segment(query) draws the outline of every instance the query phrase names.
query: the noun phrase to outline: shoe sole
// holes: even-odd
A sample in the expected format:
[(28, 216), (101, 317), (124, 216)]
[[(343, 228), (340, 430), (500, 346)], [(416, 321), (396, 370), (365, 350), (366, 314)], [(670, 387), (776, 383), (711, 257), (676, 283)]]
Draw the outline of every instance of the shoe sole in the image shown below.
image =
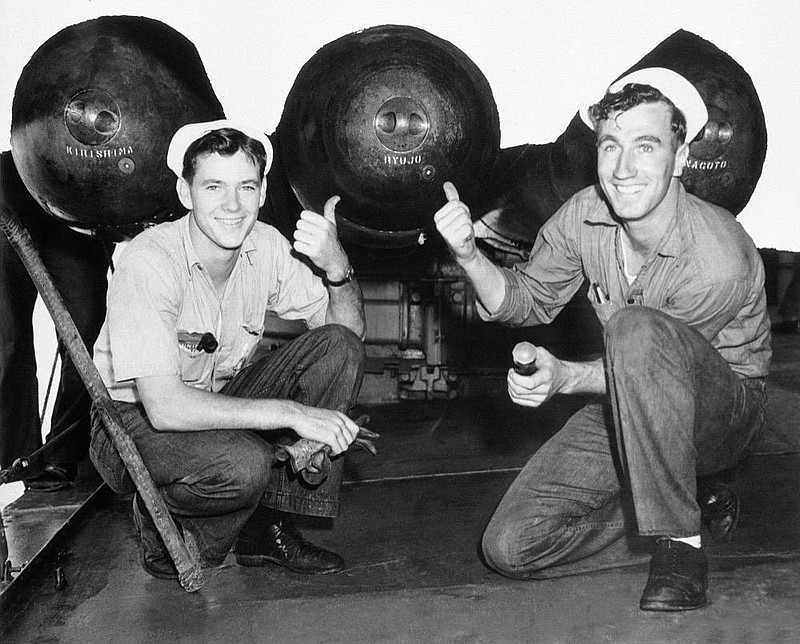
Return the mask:
[(26, 489), (38, 492), (54, 492), (66, 489), (72, 486), (72, 482), (66, 481), (62, 482), (55, 482), (51, 484), (26, 484)]
[(267, 555), (244, 555), (235, 553), (236, 563), (246, 567), (262, 567), (269, 564), (275, 564), (286, 568), (294, 572), (305, 574), (313, 574), (320, 575), (336, 573), (345, 569), (344, 565), (338, 567), (323, 569), (311, 569), (294, 566), (283, 560)]
[(679, 606), (657, 602), (640, 603), (640, 609), (644, 611), (665, 612), (678, 612), (698, 609), (709, 605), (709, 601), (705, 600), (703, 603), (689, 606)]

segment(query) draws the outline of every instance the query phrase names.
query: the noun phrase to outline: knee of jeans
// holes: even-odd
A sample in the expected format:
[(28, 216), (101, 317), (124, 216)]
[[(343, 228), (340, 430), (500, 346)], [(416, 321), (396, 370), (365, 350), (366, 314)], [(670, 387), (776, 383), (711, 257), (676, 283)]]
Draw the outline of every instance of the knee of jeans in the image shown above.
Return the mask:
[(365, 348), (364, 343), (358, 336), (345, 326), (337, 324), (330, 324), (321, 328), (327, 337), (331, 351), (337, 352), (342, 354), (342, 359), (345, 363), (360, 367), (363, 363), (365, 359)]
[(223, 456), (219, 456), (211, 461), (199, 461), (192, 471), (168, 486), (175, 502), (182, 504), (187, 502), (196, 503), (200, 500), (211, 504), (221, 511), (230, 511), (256, 504), (266, 490), (274, 457), (270, 446), (255, 436), (248, 436), (253, 440), (248, 440), (243, 436), (244, 440), (238, 444), (231, 444)]
[(549, 566), (544, 557), (551, 548), (549, 541), (543, 533), (544, 522), (526, 521), (501, 522), (492, 521), (485, 531), (482, 540), (482, 551), (487, 564), (496, 571), (509, 577), (523, 577), (528, 574)]
[(209, 488), (207, 492), (213, 494), (215, 490), (224, 495), (233, 494), (245, 504), (257, 502), (263, 495), (266, 490), (274, 459), (271, 449), (268, 445), (259, 439), (259, 444), (254, 444), (252, 449), (243, 449), (237, 454), (232, 454), (230, 458), (220, 465), (216, 475), (205, 482), (205, 486)]
[(325, 342), (326, 354), (330, 360), (331, 364), (338, 365), (337, 375), (340, 381), (348, 386), (357, 384), (360, 386), (366, 354), (364, 342), (347, 327), (337, 324), (329, 324), (311, 331), (320, 335), (320, 342)]
[(104, 429), (94, 429), (90, 440), (89, 451), (90, 459), (98, 473), (106, 484), (115, 492), (119, 494), (129, 494), (134, 492), (136, 488), (122, 460), (106, 435)]
[(617, 311), (609, 320), (604, 330), (606, 350), (610, 357), (620, 353), (639, 355), (646, 359), (651, 355), (650, 348), (662, 342), (668, 330), (670, 319), (664, 314), (654, 309), (642, 306), (630, 306)]

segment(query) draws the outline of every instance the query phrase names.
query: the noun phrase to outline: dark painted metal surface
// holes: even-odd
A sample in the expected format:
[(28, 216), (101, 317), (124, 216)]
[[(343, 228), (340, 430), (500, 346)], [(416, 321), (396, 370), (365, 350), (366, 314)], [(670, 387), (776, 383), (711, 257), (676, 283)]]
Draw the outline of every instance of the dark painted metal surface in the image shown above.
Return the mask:
[(479, 193), (499, 151), (500, 131), (498, 112), (488, 82), (474, 63), (453, 44), (413, 26), (383, 25), (347, 35), (322, 47), (301, 69), (289, 94), (276, 132), (283, 163), (291, 185), (303, 206), (320, 211), (326, 199), (334, 193), (343, 197), (337, 208), (341, 232), (352, 240), (374, 246), (415, 245), (422, 230), (430, 228), (433, 214), (445, 201), (441, 183), (448, 179), (460, 187), (469, 202)]
[(163, 221), (183, 213), (175, 194), (175, 178), (165, 165), (166, 150), (172, 135), (184, 123), (216, 119), (224, 116), (194, 45), (180, 33), (165, 24), (148, 18), (129, 16), (106, 16), (68, 27), (52, 37), (37, 50), (22, 71), (13, 99), (11, 136), (14, 159), (25, 185), (45, 210), (74, 228), (115, 238), (136, 233), (145, 224)]
[(314, 632), (320, 641), (374, 642), (379, 641), (598, 641), (604, 634), (619, 642), (664, 641), (665, 633), (695, 633), (681, 641), (767, 641), (751, 636), (771, 634), (769, 641), (790, 642), (798, 632), (798, 519), (775, 528), (770, 512), (792, 510), (791, 504), (773, 504), (785, 486), (797, 486), (797, 456), (754, 458), (738, 486), (744, 495), (746, 516), (733, 545), (711, 547), (711, 608), (673, 617), (645, 615), (635, 607), (646, 575), (645, 565), (577, 577), (519, 583), (494, 575), (481, 564), (476, 550), (480, 531), (514, 473), (497, 473), (365, 483), (346, 487), (344, 498), (346, 508), (332, 531), (326, 526), (305, 529), (306, 535), (343, 553), (350, 565), (344, 573), (318, 578), (295, 575), (278, 568), (244, 569), (229, 558), (223, 568), (207, 574), (207, 584), (199, 594), (187, 595), (174, 583), (152, 579), (139, 567), (137, 546), (127, 498), (111, 502), (82, 526), (72, 542), (63, 545), (50, 564), (41, 568), (36, 591), (12, 608), (17, 618), (7, 635), (10, 641), (300, 641)]

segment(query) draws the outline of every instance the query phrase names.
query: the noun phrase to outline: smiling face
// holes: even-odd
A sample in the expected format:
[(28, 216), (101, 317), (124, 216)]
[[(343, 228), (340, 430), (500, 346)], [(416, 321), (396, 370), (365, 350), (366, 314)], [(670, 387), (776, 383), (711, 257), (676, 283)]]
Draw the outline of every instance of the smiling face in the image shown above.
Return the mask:
[(635, 221), (664, 212), (670, 216), (677, 192), (677, 180), (680, 176), (688, 154), (688, 144), (677, 144), (671, 125), (672, 115), (671, 108), (663, 102), (641, 104), (623, 112), (611, 112), (608, 117), (597, 124), (598, 175), (601, 186), (615, 214), (622, 220)]
[(241, 149), (227, 157), (216, 153), (206, 153), (196, 158), (194, 175), (190, 184), (184, 178), (178, 179), (178, 192), (182, 204), (191, 210), (190, 233), (195, 249), (201, 257), (207, 256), (211, 258), (236, 254), (255, 224), (259, 209), (264, 204), (266, 193), (266, 179), (261, 177), (258, 168)]

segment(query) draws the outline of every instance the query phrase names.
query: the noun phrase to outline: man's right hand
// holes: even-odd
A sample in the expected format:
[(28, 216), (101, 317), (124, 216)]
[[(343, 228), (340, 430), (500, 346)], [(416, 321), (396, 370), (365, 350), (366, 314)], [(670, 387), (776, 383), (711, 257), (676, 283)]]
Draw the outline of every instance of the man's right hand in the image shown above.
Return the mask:
[(464, 203), (460, 201), (458, 191), (452, 183), (448, 181), (443, 184), (444, 191), (448, 202), (434, 214), (434, 220), (437, 228), (458, 262), (468, 262), (477, 256), (479, 252), (475, 240), (475, 234), (469, 209)]
[(359, 429), (356, 423), (341, 412), (308, 406), (291, 400), (277, 399), (240, 398), (228, 395), (197, 389), (182, 382), (177, 374), (141, 377), (136, 379), (136, 386), (150, 422), (157, 431), (205, 431), (221, 429), (233, 429), (267, 431), (289, 428), (293, 430), (301, 437), (328, 445), (333, 456), (345, 451), (357, 436)]
[(291, 422), (291, 427), (300, 437), (326, 444), (331, 447), (331, 455), (336, 455), (347, 450), (357, 436), (359, 429), (355, 422), (343, 413), (337, 411), (318, 408), (298, 404), (297, 415)]
[(529, 407), (537, 407), (549, 399), (554, 393), (558, 393), (564, 374), (563, 363), (542, 347), (535, 347), (535, 371), (527, 375), (521, 375), (515, 367), (508, 370), (507, 379), (507, 387), (510, 399), (518, 405)]

